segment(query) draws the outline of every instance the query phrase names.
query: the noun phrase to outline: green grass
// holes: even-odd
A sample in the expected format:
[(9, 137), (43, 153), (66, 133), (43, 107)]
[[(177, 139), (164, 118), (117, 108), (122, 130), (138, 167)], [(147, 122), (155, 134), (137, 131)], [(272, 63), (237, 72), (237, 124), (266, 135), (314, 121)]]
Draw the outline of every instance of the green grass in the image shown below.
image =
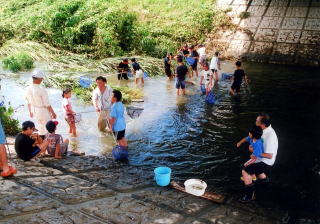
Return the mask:
[(31, 69), (33, 66), (33, 62), (34, 64), (32, 57), (27, 54), (28, 53), (23, 52), (19, 52), (19, 53), (6, 57), (2, 62), (4, 66), (4, 68), (12, 71), (15, 72), (22, 70)]
[(21, 131), (19, 127), (19, 121), (15, 119), (12, 118), (12, 116), (14, 112), (13, 108), (10, 105), (9, 107), (1, 106), (0, 109), (0, 117), (2, 125), (4, 129), (5, 134), (8, 135), (13, 136), (17, 134)]
[(0, 0), (0, 30), (6, 30), (0, 34), (0, 46), (15, 36), (20, 41), (30, 40), (48, 44), (57, 49), (77, 54), (81, 54), (94, 59), (132, 54), (137, 55), (145, 55), (162, 58), (167, 51), (175, 52), (178, 47), (184, 42), (199, 43), (204, 41), (206, 34), (221, 26), (229, 24), (225, 12), (215, 9), (214, 0), (97, 0), (9, 0)]

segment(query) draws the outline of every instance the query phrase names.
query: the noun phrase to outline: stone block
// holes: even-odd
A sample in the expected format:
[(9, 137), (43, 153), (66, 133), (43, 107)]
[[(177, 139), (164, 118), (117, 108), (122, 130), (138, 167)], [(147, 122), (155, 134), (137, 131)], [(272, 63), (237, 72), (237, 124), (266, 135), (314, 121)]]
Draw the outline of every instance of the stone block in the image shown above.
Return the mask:
[(284, 15), (286, 11), (286, 7), (272, 6), (270, 6), (267, 10), (266, 14), (264, 15), (267, 16), (277, 16), (281, 17), (284, 16)]
[(258, 29), (258, 30), (255, 36), (254, 35), (254, 40), (259, 41), (268, 41), (272, 42), (276, 40), (278, 32), (278, 29)]
[(240, 27), (251, 28), (257, 28), (259, 24), (262, 19), (262, 17), (248, 17), (250, 18), (243, 19), (240, 24)]
[(172, 224), (183, 221), (183, 216), (173, 211), (168, 211), (158, 207), (156, 205), (140, 201), (134, 199), (128, 195), (119, 195), (114, 197), (113, 197), (91, 202), (87, 203), (86, 205), (80, 206), (81, 211), (85, 213), (113, 223), (126, 224), (133, 224), (137, 223), (142, 224)]
[(69, 175), (62, 175), (64, 176), (43, 177), (27, 178), (19, 181), (28, 184), (45, 192), (57, 198), (67, 204), (72, 204), (93, 199), (114, 195), (113, 191), (100, 186), (96, 183), (92, 183), (88, 181)]
[(310, 6), (316, 7), (320, 7), (320, 0), (313, 0), (312, 3), (312, 5)]
[(232, 3), (232, 5), (248, 5), (249, 1), (250, 0), (234, 0)]
[(251, 41), (237, 40), (232, 40), (230, 43), (229, 47), (226, 52), (226, 55), (231, 56), (237, 57), (243, 54), (248, 51)]
[(269, 0), (253, 0), (251, 4), (252, 5), (258, 5), (267, 6), (269, 2)]
[(320, 7), (311, 7), (309, 11), (308, 18), (320, 18)]
[(282, 20), (282, 17), (264, 17), (262, 20), (262, 21), (259, 28), (279, 28)]
[(250, 29), (246, 29), (244, 30), (237, 30), (234, 35), (233, 38), (235, 40), (251, 40), (253, 39), (253, 35), (252, 31), (248, 30)]
[(292, 43), (298, 43), (300, 38), (301, 32), (300, 30), (280, 30), (279, 33), (277, 40), (277, 42)]
[(306, 22), (304, 29), (307, 30), (320, 30), (320, 20), (318, 19), (307, 19)]
[(311, 1), (309, 0), (291, 0), (290, 5), (291, 6), (306, 7), (308, 7), (309, 6)]
[(149, 201), (150, 203), (157, 204), (161, 206), (166, 207), (170, 210), (174, 209), (175, 210), (183, 212), (187, 214), (193, 214), (197, 213), (204, 208), (213, 204), (210, 201), (204, 200), (198, 197), (195, 197), (189, 194), (183, 193), (172, 189), (157, 187), (153, 188), (149, 188), (139, 192), (132, 195), (135, 199), (147, 202)]
[(270, 55), (272, 52), (273, 47), (273, 43), (263, 42), (254, 42), (251, 47), (249, 51), (249, 53), (264, 55)]
[(58, 203), (26, 187), (19, 185), (12, 181), (8, 180), (0, 180), (0, 220), (6, 217), (21, 215), (25, 213), (35, 212), (53, 208), (58, 207)]
[(306, 7), (288, 7), (286, 14), (286, 17), (305, 17), (307, 16), (308, 8)]
[(275, 45), (273, 49), (273, 55), (278, 55), (293, 56), (295, 55), (296, 47), (298, 45), (293, 44), (283, 43), (279, 43)]
[(250, 6), (247, 11), (250, 13), (250, 16), (263, 16), (264, 13), (267, 8), (266, 6)]
[(308, 45), (300, 44), (297, 51), (296, 56), (302, 58), (306, 60), (314, 60), (319, 62), (320, 60), (320, 46), (318, 45)]
[(305, 18), (284, 18), (281, 29), (300, 29), (300, 31), (303, 27), (304, 22)]
[(284, 6), (284, 7), (288, 5), (289, 1), (290, 0), (273, 0), (270, 2), (270, 6), (280, 6), (278, 7)]
[(300, 39), (300, 43), (305, 44), (315, 44), (319, 45), (320, 43), (320, 31), (303, 31)]

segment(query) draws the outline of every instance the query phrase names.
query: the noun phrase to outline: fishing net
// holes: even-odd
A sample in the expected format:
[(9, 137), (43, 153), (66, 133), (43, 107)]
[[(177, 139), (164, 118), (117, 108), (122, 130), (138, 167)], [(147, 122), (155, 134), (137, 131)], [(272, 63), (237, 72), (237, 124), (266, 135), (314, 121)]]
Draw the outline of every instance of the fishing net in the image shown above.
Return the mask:
[(126, 109), (128, 116), (133, 119), (138, 118), (140, 116), (144, 109), (142, 108), (137, 107), (133, 106), (127, 106)]
[(85, 76), (81, 76), (79, 79), (79, 85), (84, 88), (87, 88), (91, 86), (93, 82), (93, 80), (89, 77)]
[(112, 149), (112, 155), (115, 160), (127, 160), (128, 158), (128, 150), (124, 148), (121, 146), (118, 145), (116, 146)]
[(75, 124), (76, 123), (80, 123), (82, 119), (82, 117), (80, 113), (78, 113), (74, 115)]
[(222, 80), (224, 80), (231, 79), (233, 75), (232, 73), (222, 73)]
[(214, 104), (215, 102), (215, 96), (213, 92), (211, 90), (208, 95), (206, 97), (206, 99), (205, 99), (208, 104)]

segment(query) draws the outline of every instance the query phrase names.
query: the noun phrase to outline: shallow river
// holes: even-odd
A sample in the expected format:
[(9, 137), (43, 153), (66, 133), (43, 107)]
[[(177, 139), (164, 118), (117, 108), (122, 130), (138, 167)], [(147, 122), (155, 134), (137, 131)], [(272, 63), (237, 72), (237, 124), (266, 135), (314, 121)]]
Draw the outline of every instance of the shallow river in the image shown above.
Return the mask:
[[(259, 112), (268, 112), (272, 118), (272, 126), (278, 135), (279, 143), (279, 148), (276, 162), (269, 174), (273, 184), (266, 191), (267, 196), (261, 201), (261, 206), (273, 207), (289, 212), (290, 217), (315, 216), (319, 215), (320, 189), (320, 147), (318, 141), (320, 134), (320, 121), (319, 117), (320, 105), (320, 78), (316, 68), (293, 67), (280, 65), (269, 65), (246, 63), (245, 69), (251, 82), (248, 87), (243, 88), (239, 97), (231, 98), (228, 94), (229, 82), (221, 82), (215, 89), (217, 101), (215, 105), (207, 105), (200, 93), (198, 86), (187, 86), (187, 96), (176, 97), (174, 83), (167, 81), (164, 77), (147, 80), (143, 90), (145, 94), (145, 103), (138, 105), (144, 107), (144, 111), (139, 118), (133, 120), (127, 117), (127, 136), (130, 148), (130, 164), (140, 166), (148, 166), (152, 171), (154, 167), (165, 165), (172, 168), (174, 178), (181, 180), (192, 178), (204, 179), (212, 190), (223, 192), (228, 195), (239, 196), (242, 189), (242, 184), (240, 180), (241, 166), (248, 158), (249, 154), (245, 147), (236, 150), (235, 143), (247, 134), (256, 117)], [(73, 146), (88, 154), (103, 155), (110, 153), (113, 143), (111, 136), (97, 132), (95, 113), (82, 113), (82, 120), (78, 126), (79, 137), (72, 141)], [(2, 94), (15, 108), (24, 103), (23, 96), (25, 87), (17, 84), (14, 79), (6, 79), (2, 82)], [(60, 122), (58, 132), (66, 136), (67, 130), (66, 123), (63, 119), (61, 105), (61, 91), (50, 88), (50, 99), (59, 117)], [(93, 111), (92, 106), (85, 106), (80, 104), (73, 98), (74, 109), (78, 112)], [(16, 117), (21, 121), (26, 120), (28, 115), (26, 106), (17, 109)], [(234, 69), (232, 63), (224, 62), (222, 66), (223, 71), (231, 73)], [(21, 74), (18, 82), (30, 82), (30, 74)], [(116, 82), (115, 77), (110, 77), (111, 82)]]

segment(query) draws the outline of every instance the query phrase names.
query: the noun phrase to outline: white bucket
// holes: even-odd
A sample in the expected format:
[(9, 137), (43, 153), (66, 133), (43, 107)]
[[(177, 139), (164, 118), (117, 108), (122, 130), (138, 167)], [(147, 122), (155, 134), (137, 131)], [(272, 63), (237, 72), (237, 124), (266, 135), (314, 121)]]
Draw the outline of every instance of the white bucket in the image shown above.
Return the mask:
[(205, 192), (206, 187), (207, 189), (207, 184), (203, 181), (199, 179), (189, 179), (184, 182), (186, 192), (192, 194), (196, 196), (202, 196)]

